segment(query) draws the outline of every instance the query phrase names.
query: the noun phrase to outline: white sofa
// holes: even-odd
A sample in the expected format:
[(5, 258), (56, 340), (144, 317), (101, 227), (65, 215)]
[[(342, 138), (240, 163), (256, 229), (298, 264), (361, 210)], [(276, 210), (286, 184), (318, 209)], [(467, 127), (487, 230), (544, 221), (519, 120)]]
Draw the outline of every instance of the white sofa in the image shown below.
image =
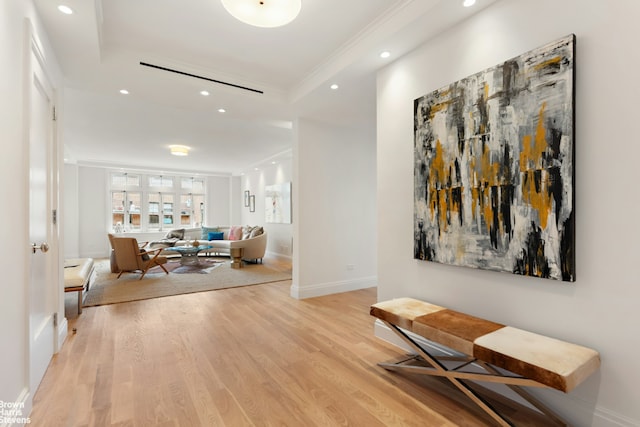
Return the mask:
[[(241, 236), (239, 240), (230, 240), (229, 235), (232, 226), (219, 226), (215, 227), (203, 227), (184, 229), (183, 239), (171, 238), (166, 238), (162, 240), (152, 242), (148, 245), (152, 248), (164, 247), (164, 253), (171, 254), (173, 246), (191, 245), (195, 239), (202, 245), (212, 246), (212, 249), (202, 252), (206, 253), (223, 254), (229, 255), (231, 248), (243, 248), (243, 260), (248, 261), (261, 262), (266, 252), (267, 240), (267, 233), (260, 227), (242, 227), (245, 239)], [(223, 236), (222, 240), (208, 240), (208, 232), (222, 232)], [(250, 238), (248, 230), (258, 228), (262, 233)]]

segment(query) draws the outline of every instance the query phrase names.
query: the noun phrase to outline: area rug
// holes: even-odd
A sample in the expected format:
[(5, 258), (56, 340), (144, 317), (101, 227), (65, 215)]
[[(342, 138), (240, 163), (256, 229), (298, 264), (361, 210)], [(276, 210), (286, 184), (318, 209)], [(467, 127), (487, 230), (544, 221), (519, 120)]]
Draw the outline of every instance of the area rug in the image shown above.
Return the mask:
[[(170, 260), (162, 266), (171, 273), (182, 274), (207, 274), (217, 267), (229, 262), (213, 258), (201, 258), (196, 265), (183, 265), (179, 259)], [(159, 265), (150, 269), (145, 276), (157, 274), (166, 274)]]
[[(291, 274), (278, 271), (263, 264), (248, 264), (239, 270), (231, 268), (229, 258), (225, 260), (212, 260), (197, 271), (186, 271), (185, 266), (180, 266), (179, 262), (172, 261), (168, 262), (170, 271), (168, 275), (161, 270), (154, 266), (141, 281), (139, 274), (125, 273), (117, 280), (117, 274), (111, 273), (108, 260), (95, 260), (95, 272), (92, 278), (90, 289), (85, 298), (84, 306), (89, 307), (190, 293), (209, 291), (226, 288), (261, 284), (287, 280), (291, 280)], [(181, 273), (177, 271), (182, 269)]]

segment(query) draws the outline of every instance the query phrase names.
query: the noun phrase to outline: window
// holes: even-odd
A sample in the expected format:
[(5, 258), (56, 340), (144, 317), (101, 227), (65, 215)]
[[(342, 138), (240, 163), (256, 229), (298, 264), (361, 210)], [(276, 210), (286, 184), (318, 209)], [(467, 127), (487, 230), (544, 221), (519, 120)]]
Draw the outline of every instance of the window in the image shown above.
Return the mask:
[(174, 185), (174, 178), (160, 175), (161, 176), (149, 176), (149, 187), (152, 187), (164, 189), (173, 189)]
[(173, 195), (164, 195), (162, 203), (163, 209), (163, 225), (170, 226), (174, 224), (174, 210)]
[(111, 224), (113, 229), (122, 229), (120, 228), (139, 231), (141, 227), (141, 192), (113, 191), (111, 193)]
[(140, 186), (140, 177), (139, 175), (124, 173), (115, 173), (111, 175), (111, 183), (112, 187), (124, 188), (134, 186), (132, 187), (136, 187)]
[(159, 231), (177, 228), (190, 228), (200, 226), (203, 222), (205, 207), (205, 179), (201, 178), (121, 173), (111, 173), (111, 226), (113, 230), (136, 231)]

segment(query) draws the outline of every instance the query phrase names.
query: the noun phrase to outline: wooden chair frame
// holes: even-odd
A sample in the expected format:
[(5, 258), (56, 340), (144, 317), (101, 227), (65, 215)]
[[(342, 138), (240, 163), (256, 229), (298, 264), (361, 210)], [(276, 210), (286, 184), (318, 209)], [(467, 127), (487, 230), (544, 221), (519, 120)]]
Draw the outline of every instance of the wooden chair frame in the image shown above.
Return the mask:
[[(170, 274), (163, 264), (167, 261), (165, 257), (159, 258), (164, 248), (158, 248), (150, 250), (141, 249), (136, 239), (134, 238), (121, 238), (133, 241), (130, 249), (125, 246), (121, 250), (132, 251), (124, 256), (130, 257), (135, 255), (135, 268), (121, 266), (125, 263), (118, 262), (118, 246), (120, 242), (115, 243), (119, 238), (114, 238), (112, 242), (116, 255), (116, 260), (120, 271), (117, 278), (121, 277), (124, 272), (136, 272), (138, 271), (142, 273), (140, 280), (144, 277), (149, 269), (155, 266), (160, 266), (165, 273)], [(143, 259), (144, 256), (151, 256), (148, 260)]]

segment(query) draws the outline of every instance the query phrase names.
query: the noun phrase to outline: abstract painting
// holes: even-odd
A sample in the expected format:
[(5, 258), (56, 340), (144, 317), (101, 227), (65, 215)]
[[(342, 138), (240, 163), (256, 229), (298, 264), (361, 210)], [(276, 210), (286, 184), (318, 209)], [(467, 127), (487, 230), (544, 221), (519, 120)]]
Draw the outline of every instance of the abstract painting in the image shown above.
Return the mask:
[(291, 182), (286, 183), (271, 185), (265, 187), (265, 223), (280, 223), (291, 224)]
[(414, 100), (414, 259), (571, 282), (575, 281), (574, 148), (574, 61), (575, 35), (570, 35), (456, 82)]

